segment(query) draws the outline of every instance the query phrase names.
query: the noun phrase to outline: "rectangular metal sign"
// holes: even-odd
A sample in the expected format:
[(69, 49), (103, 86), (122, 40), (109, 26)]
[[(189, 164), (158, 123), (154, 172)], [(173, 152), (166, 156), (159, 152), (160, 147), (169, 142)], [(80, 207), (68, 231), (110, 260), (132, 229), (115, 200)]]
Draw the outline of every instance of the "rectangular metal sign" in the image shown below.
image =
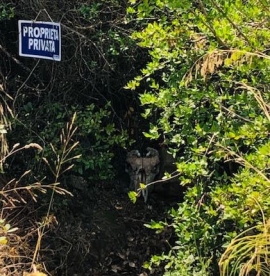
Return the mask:
[(18, 20), (19, 30), (19, 55), (21, 56), (48, 59), (56, 61), (61, 61), (61, 30), (60, 23), (48, 22), (36, 21)]

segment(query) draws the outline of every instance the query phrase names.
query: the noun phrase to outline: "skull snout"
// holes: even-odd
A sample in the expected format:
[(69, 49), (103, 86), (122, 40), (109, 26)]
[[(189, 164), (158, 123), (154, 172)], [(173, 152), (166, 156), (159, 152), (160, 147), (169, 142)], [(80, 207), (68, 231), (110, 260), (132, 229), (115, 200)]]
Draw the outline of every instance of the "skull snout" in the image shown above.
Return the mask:
[(141, 183), (146, 184), (146, 174), (144, 169), (142, 168), (140, 168), (137, 173), (137, 175), (136, 180), (137, 180), (135, 184), (135, 191), (138, 191), (140, 187), (140, 185)]
[(151, 148), (147, 148), (148, 150), (146, 157), (141, 157), (136, 150), (131, 151), (127, 156), (127, 162), (129, 166), (129, 170), (125, 170), (129, 173), (131, 179), (130, 188), (135, 190), (137, 192), (141, 188), (140, 185), (142, 183), (148, 186), (142, 190), (142, 194), (146, 203), (148, 198), (148, 193), (153, 189), (153, 185), (147, 185), (154, 181), (156, 176), (159, 172), (159, 156), (156, 150)]

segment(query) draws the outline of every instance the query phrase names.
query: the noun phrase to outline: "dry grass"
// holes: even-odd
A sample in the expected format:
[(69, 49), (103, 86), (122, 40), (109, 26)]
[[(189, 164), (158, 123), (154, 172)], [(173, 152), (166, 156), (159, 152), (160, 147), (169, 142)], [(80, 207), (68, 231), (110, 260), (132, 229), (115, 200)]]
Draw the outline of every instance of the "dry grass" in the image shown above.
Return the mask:
[[(27, 183), (26, 176), (34, 174), (30, 171), (26, 171), (19, 179), (13, 179), (9, 180), (2, 177), (0, 179), (0, 200), (1, 204), (0, 225), (0, 276), (15, 276), (19, 275), (30, 276), (43, 276), (49, 274), (41, 258), (42, 244), (42, 240), (45, 234), (58, 223), (51, 211), (54, 197), (56, 193), (63, 195), (71, 195), (71, 193), (61, 187), (59, 181), (59, 176), (72, 168), (71, 164), (73, 160), (81, 156), (72, 156), (73, 149), (78, 145), (71, 140), (77, 130), (74, 124), (76, 116), (75, 114), (71, 120), (62, 131), (60, 139), (60, 145), (51, 145), (55, 158), (50, 162), (44, 158), (45, 163), (53, 175), (54, 182), (49, 184), (45, 182), (45, 177), (33, 183)], [(1, 169), (7, 158), (21, 151), (31, 148), (40, 152), (43, 150), (41, 146), (35, 143), (31, 143), (23, 146), (17, 144), (9, 151), (7, 146), (0, 148), (4, 150), (0, 153), (0, 161)], [(38, 212), (40, 205), (38, 197), (40, 193), (46, 193), (51, 189), (51, 194), (46, 214), (43, 218), (39, 217)], [(5, 140), (5, 135), (1, 135), (0, 142), (7, 144)]]
[(270, 219), (265, 221), (264, 215), (262, 225), (258, 225), (247, 230), (242, 233), (233, 239), (222, 256), (219, 262), (220, 272), (220, 276), (250, 276), (248, 275), (266, 276), (270, 275)]

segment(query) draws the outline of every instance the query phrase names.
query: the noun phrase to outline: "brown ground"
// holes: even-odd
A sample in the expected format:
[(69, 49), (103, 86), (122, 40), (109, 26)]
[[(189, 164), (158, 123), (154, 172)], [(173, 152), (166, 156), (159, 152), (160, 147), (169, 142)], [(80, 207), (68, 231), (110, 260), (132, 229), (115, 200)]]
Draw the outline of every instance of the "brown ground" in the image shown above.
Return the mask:
[(43, 240), (46, 247), (46, 251), (51, 253), (51, 259), (47, 265), (48, 269), (52, 275), (83, 276), (130, 275), (139, 276), (154, 275), (156, 276), (163, 275), (163, 270), (161, 266), (150, 271), (142, 267), (143, 263), (150, 260), (152, 255), (168, 251), (173, 240), (173, 233), (172, 229), (168, 228), (162, 233), (156, 234), (154, 230), (148, 229), (144, 225), (152, 220), (156, 221), (163, 220), (167, 217), (166, 211), (174, 205), (171, 199), (165, 199), (153, 194), (150, 201), (150, 206), (144, 204), (142, 199), (139, 199), (135, 205), (131, 202), (123, 188), (120, 184), (111, 183), (107, 185), (100, 185), (88, 192), (78, 189), (73, 190), (74, 197), (67, 200), (66, 205), (56, 211), (58, 224), (54, 230)]

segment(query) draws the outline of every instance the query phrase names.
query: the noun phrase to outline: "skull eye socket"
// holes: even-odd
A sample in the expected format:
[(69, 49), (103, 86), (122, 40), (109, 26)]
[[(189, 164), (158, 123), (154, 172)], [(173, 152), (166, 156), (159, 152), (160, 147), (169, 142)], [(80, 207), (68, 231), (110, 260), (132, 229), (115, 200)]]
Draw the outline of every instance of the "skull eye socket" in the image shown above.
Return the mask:
[(126, 162), (125, 171), (130, 174), (133, 173), (131, 174), (136, 174), (138, 169), (137, 168), (137, 167), (133, 165), (128, 162)]
[(159, 165), (158, 164), (156, 165), (153, 167), (152, 166), (151, 172), (154, 173), (158, 173), (159, 171)]

